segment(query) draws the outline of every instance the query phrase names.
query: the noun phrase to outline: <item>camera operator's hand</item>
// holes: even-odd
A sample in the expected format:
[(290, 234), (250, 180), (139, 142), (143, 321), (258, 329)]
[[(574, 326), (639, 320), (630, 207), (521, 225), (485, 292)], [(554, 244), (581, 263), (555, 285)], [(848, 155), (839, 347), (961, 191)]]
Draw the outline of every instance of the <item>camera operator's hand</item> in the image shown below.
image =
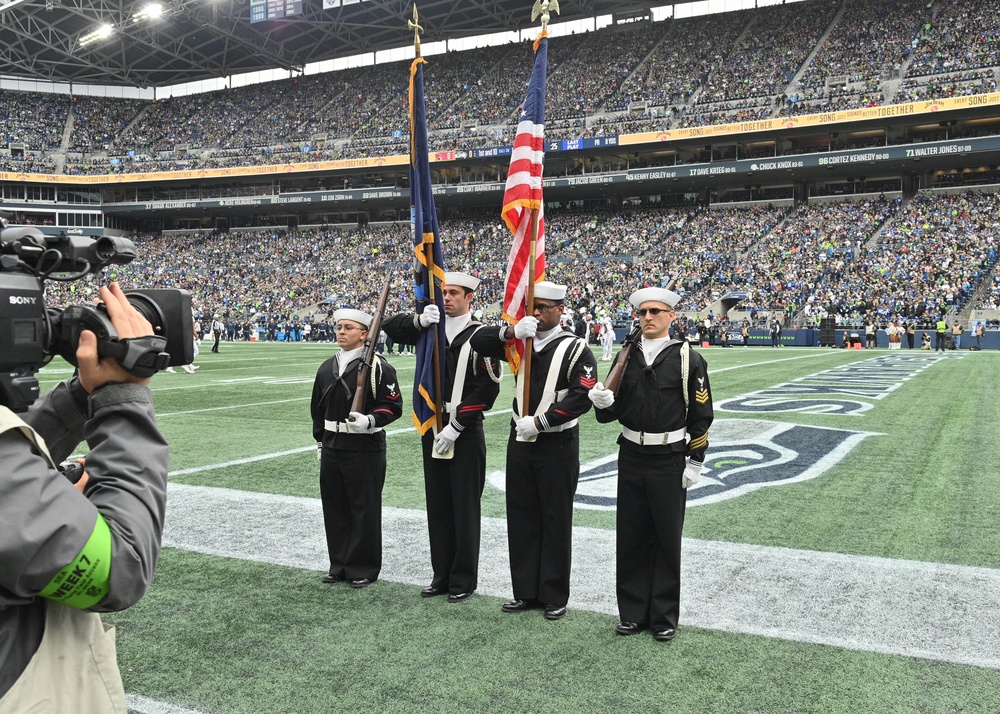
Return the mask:
[[(89, 476), (88, 471), (84, 470), (79, 480), (74, 484), (73, 484), (76, 489), (82, 494), (89, 480)], [(79, 458), (75, 460), (82, 465), (85, 465), (85, 458)]]
[[(76, 356), (79, 364), (79, 380), (84, 389), (89, 393), (110, 382), (128, 382), (146, 385), (150, 382), (149, 378), (139, 378), (123, 369), (112, 357), (98, 358), (97, 339), (95, 333), (85, 329), (80, 335)], [(153, 329), (150, 323), (131, 305), (118, 284), (113, 282), (109, 288), (104, 287), (100, 288), (100, 296), (106, 307), (108, 316), (115, 328), (120, 339), (126, 339), (153, 335)]]

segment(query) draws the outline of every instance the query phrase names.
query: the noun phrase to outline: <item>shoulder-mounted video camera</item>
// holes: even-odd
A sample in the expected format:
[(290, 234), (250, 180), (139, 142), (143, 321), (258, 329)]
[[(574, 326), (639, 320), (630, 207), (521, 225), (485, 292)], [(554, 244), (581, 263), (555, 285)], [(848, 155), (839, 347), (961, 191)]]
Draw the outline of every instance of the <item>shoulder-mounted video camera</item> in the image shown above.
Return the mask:
[(148, 377), (168, 366), (188, 364), (193, 360), (193, 323), (190, 292), (159, 289), (125, 291), (129, 301), (153, 326), (154, 336), (120, 340), (103, 304), (75, 305), (64, 309), (46, 308), (43, 299), (43, 280), (67, 282), (104, 270), (108, 265), (129, 263), (136, 257), (136, 248), (132, 241), (119, 237), (47, 236), (34, 227), (6, 227), (6, 221), (0, 218), (3, 228), (0, 232), (0, 404), (14, 411), (25, 411), (40, 394), (36, 372), (58, 354), (76, 367), (76, 351), (81, 330), (91, 330), (97, 337), (99, 357), (113, 357), (125, 370), (139, 377)]

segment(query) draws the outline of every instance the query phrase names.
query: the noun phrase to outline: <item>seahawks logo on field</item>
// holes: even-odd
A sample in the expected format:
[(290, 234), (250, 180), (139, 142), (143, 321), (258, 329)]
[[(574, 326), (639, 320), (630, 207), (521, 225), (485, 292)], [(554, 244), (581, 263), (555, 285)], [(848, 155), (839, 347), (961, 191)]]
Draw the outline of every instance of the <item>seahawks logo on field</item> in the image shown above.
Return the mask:
[[(709, 434), (709, 446), (700, 481), (688, 490), (688, 506), (705, 505), (740, 496), (768, 486), (779, 486), (816, 478), (837, 464), (864, 439), (877, 433), (745, 419), (724, 419), (714, 421)], [(575, 503), (578, 508), (613, 510), (616, 506), (617, 476), (617, 444), (614, 453), (582, 465)], [(503, 472), (490, 473), (491, 483), (502, 491), (505, 485)]]

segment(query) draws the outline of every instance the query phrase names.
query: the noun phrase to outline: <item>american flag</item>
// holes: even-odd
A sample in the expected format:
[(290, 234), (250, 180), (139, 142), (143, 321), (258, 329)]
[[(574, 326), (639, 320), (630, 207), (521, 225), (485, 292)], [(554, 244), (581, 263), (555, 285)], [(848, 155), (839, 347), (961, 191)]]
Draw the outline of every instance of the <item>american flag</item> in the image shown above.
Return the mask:
[[(503, 200), (502, 217), (514, 236), (508, 263), (503, 304), (503, 318), (513, 325), (525, 315), (525, 299), (529, 276), (531, 217), (532, 209), (538, 209), (535, 270), (535, 281), (544, 280), (545, 268), (543, 205), (542, 194), (542, 178), (544, 158), (544, 123), (547, 63), (547, 33), (543, 31), (534, 44), (534, 64), (514, 143)], [(508, 349), (508, 361), (516, 374), (524, 346), (518, 339), (513, 350)]]
[[(411, 222), (414, 233), (414, 248), (415, 308), (419, 315), (428, 304), (435, 303), (441, 315), (445, 314), (440, 286), (444, 279), (444, 263), (430, 173), (423, 76), (423, 58), (417, 58), (412, 62), (409, 94), (411, 130), (410, 159)], [(421, 436), (434, 425), (437, 404), (435, 387), (445, 385), (445, 337), (442, 323), (420, 333), (417, 344), (413, 400), (413, 423)], [(436, 343), (440, 357), (438, 369), (435, 374), (433, 355)], [(430, 299), (431, 285), (435, 278), (434, 301)], [(427, 270), (431, 262), (433, 271)]]

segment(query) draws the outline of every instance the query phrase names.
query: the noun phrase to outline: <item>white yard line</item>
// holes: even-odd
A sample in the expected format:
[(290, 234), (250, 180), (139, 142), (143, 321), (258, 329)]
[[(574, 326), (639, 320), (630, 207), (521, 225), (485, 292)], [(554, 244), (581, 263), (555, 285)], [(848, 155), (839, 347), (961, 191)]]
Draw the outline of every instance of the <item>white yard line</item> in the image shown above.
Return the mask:
[(298, 398), (252, 403), (248, 403), (184, 411), (161, 413), (157, 414), (157, 419), (166, 417), (224, 410), (237, 409), (270, 405), (302, 401), (309, 401), (312, 397), (303, 397)]
[(716, 373), (745, 368), (761, 366), (785, 362), (832, 355), (838, 353), (834, 351), (829, 352), (823, 352), (805, 355), (801, 355), (793, 357), (781, 358), (759, 362), (749, 363), (719, 368), (709, 368), (709, 376)]
[[(684, 539), (681, 624), (864, 651), (1000, 669), (1000, 570), (732, 543)], [(320, 500), (170, 483), (164, 545), (178, 549), (323, 572), (328, 566)], [(575, 527), (571, 608), (617, 616), (614, 579), (615, 531)], [(430, 575), (425, 511), (383, 508), (384, 564), (381, 579), (413, 585), (427, 585)], [(478, 593), (509, 598), (511, 591), (505, 520), (484, 517)]]
[(202, 714), (197, 710), (177, 706), (162, 702), (139, 695), (131, 694), (126, 694), (126, 702), (129, 712), (136, 712), (139, 714)]

